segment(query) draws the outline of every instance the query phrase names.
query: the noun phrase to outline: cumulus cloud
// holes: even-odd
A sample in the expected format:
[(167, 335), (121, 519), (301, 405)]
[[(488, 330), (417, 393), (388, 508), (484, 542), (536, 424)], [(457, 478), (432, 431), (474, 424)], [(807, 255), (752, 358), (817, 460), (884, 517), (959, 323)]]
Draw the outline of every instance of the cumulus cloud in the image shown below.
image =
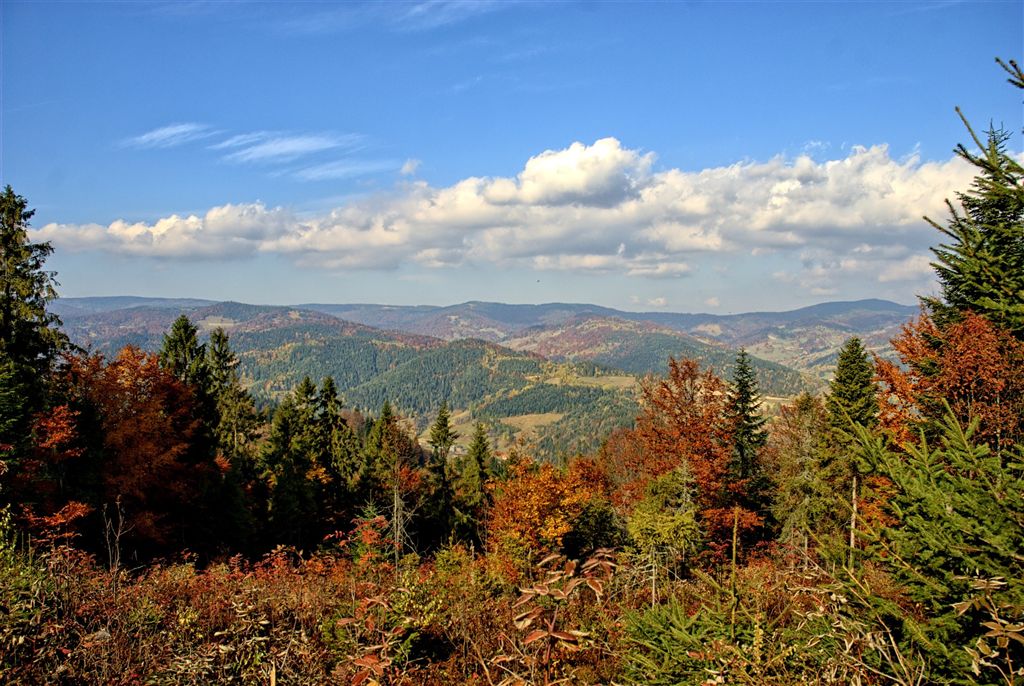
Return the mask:
[(170, 148), (215, 135), (216, 131), (207, 125), (196, 123), (178, 123), (158, 128), (136, 136), (124, 139), (120, 142), (123, 146), (143, 149), (152, 148)]
[(99, 247), (118, 254), (167, 258), (230, 258), (250, 256), (259, 250), (265, 242), (283, 234), (298, 223), (295, 217), (282, 208), (267, 208), (262, 203), (216, 206), (202, 216), (192, 215), (186, 216), (172, 215), (152, 223), (116, 221), (107, 226), (95, 224), (72, 225), (51, 223), (32, 233), (36, 239), (48, 241), (71, 250), (81, 250)]
[(713, 296), (704, 300), (704, 304), (710, 307), (716, 308), (720, 306), (720, 300), (717, 296)]
[[(842, 158), (818, 162), (806, 156), (773, 159), (698, 170), (656, 169), (654, 154), (627, 148), (612, 137), (589, 144), (574, 143), (563, 149), (545, 151), (528, 159), (519, 173), (508, 177), (468, 177), (449, 186), (435, 187), (423, 181), (405, 181), (386, 193), (354, 200), (318, 216), (299, 218), (286, 210), (257, 204), (216, 207), (202, 217), (169, 217), (151, 225), (119, 221), (107, 226), (47, 225), (34, 236), (68, 249), (96, 249), (167, 257), (247, 255), (257, 251), (288, 256), (299, 264), (325, 268), (394, 268), (407, 262), (437, 268), (476, 264), (629, 275), (641, 278), (681, 278), (700, 268), (706, 254), (766, 255), (787, 267), (776, 275), (819, 295), (835, 292), (837, 279), (852, 278), (880, 281), (912, 280), (927, 275), (927, 246), (934, 242), (934, 232), (920, 216), (944, 216), (944, 198), (969, 185), (973, 171), (959, 159), (923, 162), (916, 156), (895, 160), (884, 145), (853, 148)], [(225, 146), (240, 162), (285, 157), (323, 145), (345, 145), (339, 138), (266, 136)], [(310, 179), (335, 178), (358, 172), (345, 160), (309, 167), (296, 173)]]

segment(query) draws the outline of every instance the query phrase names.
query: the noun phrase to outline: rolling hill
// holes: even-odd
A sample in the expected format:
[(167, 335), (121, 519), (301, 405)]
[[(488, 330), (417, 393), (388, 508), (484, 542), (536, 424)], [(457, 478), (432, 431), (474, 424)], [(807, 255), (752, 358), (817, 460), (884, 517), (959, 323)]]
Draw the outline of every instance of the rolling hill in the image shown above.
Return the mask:
[[(520, 436), (533, 442), (536, 455), (551, 458), (576, 450), (594, 450), (609, 430), (631, 423), (637, 412), (636, 378), (589, 364), (554, 363), (528, 351), (516, 351), (477, 339), (451, 341), (372, 328), (318, 312), (296, 308), (246, 305), (237, 303), (187, 303), (179, 307), (164, 304), (113, 309), (82, 307), (65, 310), (65, 328), (75, 344), (110, 356), (128, 343), (153, 352), (159, 348), (164, 334), (178, 315), (185, 312), (204, 334), (219, 326), (227, 331), (239, 359), (239, 375), (257, 398), (272, 402), (295, 387), (305, 375), (317, 381), (328, 375), (334, 378), (348, 406), (375, 413), (386, 399), (423, 429), (433, 418), (443, 399), (456, 411), (468, 437), (474, 421), (488, 421), (506, 443)], [(572, 429), (587, 425), (588, 432)]]
[(565, 304), (529, 305), (472, 302), (447, 307), (322, 304), (288, 307), (201, 300), (118, 297), (63, 299), (54, 305), (74, 343), (109, 356), (128, 343), (155, 351), (176, 316), (185, 312), (204, 334), (219, 326), (228, 331), (240, 361), (240, 375), (256, 396), (268, 402), (279, 398), (307, 375), (315, 380), (332, 375), (349, 405), (374, 412), (387, 399), (423, 428), (446, 399), (466, 429), (477, 419), (492, 422), (507, 438), (528, 437), (542, 454), (552, 455), (593, 445), (567, 445), (564, 436), (584, 436), (595, 445), (612, 428), (630, 423), (637, 411), (638, 376), (664, 373), (668, 356), (693, 357), (728, 378), (738, 346), (749, 349), (765, 396), (789, 396), (806, 389), (820, 389), (840, 345), (854, 334), (880, 353), (888, 352), (888, 339), (916, 309), (881, 301), (828, 303), (796, 311), (729, 315), (623, 312), (597, 306)]
[[(825, 379), (832, 371), (839, 348), (850, 336), (859, 336), (870, 350), (884, 357), (893, 357), (889, 340), (898, 333), (901, 326), (918, 313), (918, 308), (881, 300), (861, 300), (844, 302), (830, 302), (790, 311), (745, 313), (725, 315), (658, 312), (627, 312), (593, 305), (558, 303), (538, 305), (513, 305), (498, 303), (470, 302), (445, 307), (311, 304), (303, 306), (364, 324), (453, 340), (464, 337), (467, 332), (476, 332), (476, 337), (502, 343), (528, 336), (527, 331), (549, 331), (560, 326), (576, 327), (579, 321), (606, 318), (659, 325), (661, 329), (686, 334), (700, 342), (733, 350), (744, 347), (753, 355)], [(650, 365), (642, 360), (631, 361), (619, 354), (618, 367), (640, 369)], [(638, 355), (642, 356), (647, 346), (638, 346)], [(660, 344), (651, 343), (656, 350)]]

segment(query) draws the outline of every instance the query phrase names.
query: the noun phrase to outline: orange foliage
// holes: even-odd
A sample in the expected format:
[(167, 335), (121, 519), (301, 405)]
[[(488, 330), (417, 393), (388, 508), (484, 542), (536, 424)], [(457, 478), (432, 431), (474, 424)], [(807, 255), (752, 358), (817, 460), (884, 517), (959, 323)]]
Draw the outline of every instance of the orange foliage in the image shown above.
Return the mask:
[(33, 420), (31, 451), (25, 455), (11, 485), (17, 501), (21, 501), (21, 517), (27, 526), (37, 534), (40, 540), (52, 542), (73, 537), (69, 526), (87, 513), (81, 503), (69, 502), (64, 491), (67, 484), (66, 472), (84, 452), (80, 446), (77, 428), (78, 413), (65, 405), (59, 405), (36, 415)]
[(944, 411), (942, 401), (946, 400), (959, 420), (965, 423), (971, 418), (979, 419), (978, 437), (996, 449), (1001, 449), (1020, 441), (1024, 425), (1024, 344), (979, 315), (967, 313), (962, 320), (940, 329), (926, 314), (906, 325), (893, 344), (907, 370), (882, 360), (876, 360), (876, 374), (885, 386), (886, 402), (882, 403), (881, 424), (902, 442), (912, 439), (919, 420), (940, 418)]
[(582, 461), (574, 462), (565, 473), (548, 463), (539, 465), (528, 459), (519, 459), (511, 465), (510, 477), (496, 494), (487, 525), (489, 547), (498, 553), (520, 558), (531, 554), (540, 555), (559, 550), (564, 536), (572, 530), (573, 523), (589, 501), (597, 495), (597, 489), (591, 479), (592, 463)]
[(60, 405), (37, 417), (36, 430), (37, 449), (49, 452), (52, 460), (60, 462), (82, 456), (82, 449), (74, 445), (78, 438), (76, 426), (79, 413), (71, 409), (66, 405)]
[[(634, 430), (622, 430), (612, 435), (602, 448), (599, 459), (613, 488), (612, 500), (617, 506), (628, 511), (643, 497), (647, 485), (656, 478), (684, 464), (695, 482), (695, 498), (712, 556), (723, 553), (730, 543), (736, 507), (747, 486), (746, 481), (730, 478), (729, 468), (732, 457), (732, 426), (727, 413), (727, 385), (710, 371), (701, 372), (698, 363), (690, 359), (676, 360), (670, 357), (668, 378), (647, 380), (643, 385), (643, 411)], [(740, 536), (761, 526), (764, 521), (759, 514), (741, 507), (737, 510)]]
[(100, 355), (72, 359), (71, 373), (76, 390), (84, 400), (96, 408), (100, 419), (103, 441), (102, 500), (108, 503), (121, 498), (136, 536), (160, 543), (164, 541), (172, 524), (167, 521), (169, 513), (185, 509), (197, 496), (197, 477), (215, 469), (212, 462), (199, 462), (189, 453), (199, 425), (192, 412), (194, 400), (192, 391), (159, 366), (156, 356), (130, 346), (123, 349), (114, 361), (107, 365)]
[(28, 506), (22, 506), (22, 516), (29, 529), (37, 535), (37, 542), (49, 545), (61, 542), (69, 542), (77, 533), (71, 528), (77, 520), (86, 516), (92, 512), (92, 507), (77, 501), (70, 501), (53, 514), (48, 516), (36, 516)]
[(698, 487), (698, 501), (703, 508), (717, 507), (726, 501), (726, 481), (731, 453), (732, 429), (727, 417), (726, 385), (710, 371), (701, 373), (696, 361), (685, 359), (680, 361), (670, 358), (668, 378), (643, 384), (644, 412), (638, 419), (636, 433), (644, 450), (647, 471), (652, 478), (666, 473), (685, 462)]

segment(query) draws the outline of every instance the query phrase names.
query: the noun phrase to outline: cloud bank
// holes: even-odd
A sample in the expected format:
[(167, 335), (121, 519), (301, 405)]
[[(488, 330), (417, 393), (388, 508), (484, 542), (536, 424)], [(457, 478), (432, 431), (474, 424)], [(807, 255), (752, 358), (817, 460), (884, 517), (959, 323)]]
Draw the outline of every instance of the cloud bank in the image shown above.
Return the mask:
[[(644, 278), (675, 278), (691, 273), (707, 255), (722, 254), (778, 256), (794, 266), (776, 273), (777, 280), (796, 283), (818, 294), (829, 294), (832, 281), (845, 275), (881, 282), (922, 280), (929, 272), (926, 247), (937, 240), (921, 216), (945, 217), (944, 199), (969, 186), (974, 171), (957, 158), (925, 163), (916, 156), (894, 160), (886, 146), (855, 147), (843, 158), (820, 162), (802, 156), (689, 171), (677, 169), (655, 170), (655, 154), (627, 148), (611, 137), (587, 145), (580, 143), (532, 156), (515, 177), (469, 177), (447, 187), (435, 187), (423, 181), (407, 181), (390, 192), (354, 201), (317, 216), (300, 216), (287, 209), (255, 203), (214, 207), (202, 216), (169, 216), (152, 224), (117, 221), (109, 225), (48, 224), (33, 232), (33, 240), (48, 240), (65, 250), (95, 250), (149, 257), (228, 259), (263, 253), (283, 255), (304, 266), (332, 269), (392, 269), (409, 262), (436, 269), (471, 264), (595, 273), (619, 273)], [(264, 154), (286, 154), (305, 144), (271, 145), (273, 135), (228, 145), (252, 161)], [(342, 163), (306, 170), (314, 178), (342, 177), (354, 171)]]

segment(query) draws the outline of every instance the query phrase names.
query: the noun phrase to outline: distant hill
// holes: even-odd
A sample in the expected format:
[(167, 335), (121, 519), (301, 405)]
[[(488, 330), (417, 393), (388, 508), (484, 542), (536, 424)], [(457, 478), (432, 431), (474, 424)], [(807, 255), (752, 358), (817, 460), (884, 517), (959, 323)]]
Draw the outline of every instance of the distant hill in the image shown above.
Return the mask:
[(616, 310), (593, 305), (556, 303), (537, 305), (521, 305), (480, 302), (469, 302), (445, 307), (419, 306), (348, 305), (306, 304), (301, 307), (327, 313), (345, 319), (376, 327), (412, 332), (444, 339), (477, 338), (494, 342), (500, 342), (519, 332), (531, 327), (560, 324), (584, 316), (590, 315), (616, 317), (624, 314)]
[(195, 308), (192, 303), (183, 308), (139, 306), (66, 316), (65, 327), (75, 344), (110, 355), (128, 343), (154, 352), (175, 318), (184, 311), (204, 334), (219, 326), (229, 332), (232, 348), (239, 354), (241, 379), (259, 399), (273, 400), (294, 388), (305, 375), (317, 382), (332, 375), (349, 406), (374, 412), (387, 400), (414, 420), (419, 429), (426, 428), (443, 400), (455, 409), (464, 434), (468, 436), (475, 420), (489, 421), (507, 442), (518, 436), (532, 441), (536, 455), (551, 458), (577, 450), (594, 450), (610, 429), (631, 423), (637, 413), (636, 378), (589, 364), (553, 363), (531, 352), (515, 351), (481, 340), (449, 341), (407, 333), (390, 332), (343, 320), (324, 313), (297, 308), (218, 303)]
[[(694, 359), (723, 378), (731, 378), (735, 357), (735, 351), (707, 343), (687, 334), (646, 321), (632, 321), (613, 317), (583, 316), (558, 324), (529, 327), (502, 343), (513, 349), (531, 351), (557, 361), (586, 361), (638, 375), (665, 374), (669, 356)], [(791, 396), (813, 385), (797, 371), (777, 363), (756, 358), (752, 360), (761, 387), (768, 395)]]
[[(755, 356), (824, 378), (832, 372), (839, 348), (850, 336), (859, 336), (868, 348), (884, 357), (893, 356), (889, 340), (898, 333), (901, 326), (918, 313), (918, 308), (881, 300), (861, 300), (844, 302), (830, 302), (790, 311), (746, 313), (727, 315), (656, 312), (628, 312), (586, 304), (555, 303), (539, 305), (512, 305), (497, 303), (471, 302), (444, 307), (421, 306), (343, 305), (308, 304), (304, 306), (365, 324), (452, 340), (470, 335), (501, 343), (525, 336), (527, 330), (539, 331), (578, 321), (604, 317), (635, 322), (648, 322), (692, 337), (706, 344), (718, 345), (733, 350), (744, 347)], [(614, 364), (621, 368), (641, 369), (649, 365), (641, 357), (633, 362), (621, 354)]]
[[(693, 357), (727, 379), (738, 347), (749, 350), (765, 396), (788, 396), (806, 389), (818, 389), (834, 367), (837, 350), (847, 338), (856, 335), (879, 354), (891, 354), (887, 341), (917, 309), (879, 300), (823, 304), (792, 311), (728, 315), (625, 312), (587, 304), (515, 305), (475, 302), (445, 307), (318, 304), (285, 307), (202, 300), (116, 297), (59, 299), (54, 305), (74, 343), (109, 355), (129, 344), (156, 351), (175, 317), (185, 312), (205, 335), (218, 326), (227, 330), (240, 359), (240, 374), (257, 397), (274, 401), (308, 375), (316, 381), (332, 375), (349, 405), (375, 412), (386, 398), (424, 428), (445, 399), (464, 432), (477, 420), (492, 422), (510, 439), (518, 435), (533, 441), (539, 454), (553, 455), (596, 446), (609, 429), (630, 423), (637, 413), (638, 376), (665, 371), (668, 356)], [(566, 436), (585, 436), (584, 443), (569, 446)]]

